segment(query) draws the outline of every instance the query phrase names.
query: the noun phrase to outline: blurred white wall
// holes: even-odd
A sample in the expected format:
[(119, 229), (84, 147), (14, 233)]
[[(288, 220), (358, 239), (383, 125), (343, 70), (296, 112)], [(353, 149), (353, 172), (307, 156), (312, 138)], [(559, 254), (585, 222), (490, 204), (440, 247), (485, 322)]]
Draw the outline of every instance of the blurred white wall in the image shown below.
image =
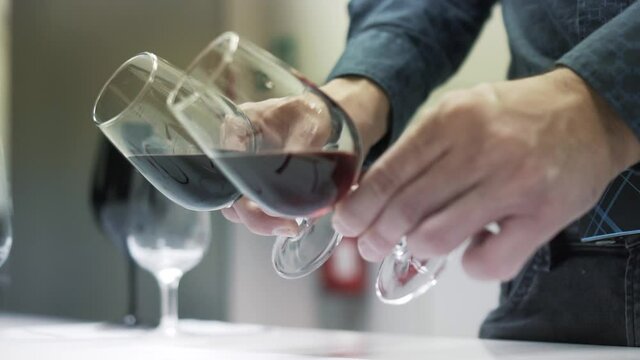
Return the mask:
[[(347, 0), (236, 0), (227, 2), (226, 28), (236, 31), (260, 45), (268, 47), (273, 37), (288, 36), (296, 40), (298, 68), (310, 78), (321, 83), (339, 56), (344, 45), (348, 25)], [(272, 240), (251, 235), (244, 229), (236, 228), (231, 275), (230, 320), (236, 321), (299, 326), (318, 326), (321, 316), (332, 316), (320, 305), (328, 299), (321, 296), (317, 277), (313, 275), (305, 279), (290, 281), (278, 278), (270, 267), (270, 252)], [(375, 266), (371, 267), (371, 290), (362, 305), (366, 314), (366, 330), (400, 333), (417, 333), (447, 336), (476, 336), (479, 324), (488, 311), (497, 303), (497, 284), (473, 281), (466, 276), (460, 266), (460, 250), (453, 254), (439, 285), (425, 296), (410, 304), (400, 307), (391, 307), (377, 302), (372, 289)], [(499, 8), (496, 8), (479, 41), (461, 71), (444, 86), (434, 93), (427, 104), (434, 103), (446, 90), (466, 87), (482, 82), (504, 79), (509, 59), (507, 41)]]

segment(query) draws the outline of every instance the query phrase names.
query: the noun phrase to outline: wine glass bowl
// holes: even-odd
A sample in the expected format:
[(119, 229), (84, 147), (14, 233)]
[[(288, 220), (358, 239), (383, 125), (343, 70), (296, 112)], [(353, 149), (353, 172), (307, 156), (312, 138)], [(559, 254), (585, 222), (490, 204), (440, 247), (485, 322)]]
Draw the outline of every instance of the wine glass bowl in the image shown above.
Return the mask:
[[(295, 278), (306, 275), (322, 265), (342, 237), (337, 234), (331, 237), (314, 233), (314, 221), (328, 214), (336, 202), (345, 195), (357, 178), (362, 160), (360, 139), (352, 122), (346, 113), (316, 86), (290, 67), (255, 45), (238, 37), (236, 33), (225, 33), (208, 45), (189, 66), (183, 79), (168, 98), (168, 106), (202, 149), (238, 189), (268, 213), (296, 220), (299, 225), (297, 235), (292, 237), (279, 236), (274, 246), (273, 261), (276, 270), (282, 277)], [(256, 140), (252, 147), (230, 149), (224, 136), (232, 136), (221, 123), (209, 121), (207, 116), (191, 109), (192, 104), (212, 102), (224, 99), (233, 104), (251, 122)]]
[[(141, 53), (128, 60), (118, 68), (101, 90), (94, 107), (93, 119), (103, 133), (143, 176), (167, 197), (186, 208), (201, 211), (215, 210), (229, 206), (239, 197), (239, 193), (235, 188), (206, 156), (187, 132), (166, 107), (167, 96), (181, 77), (181, 71), (162, 59), (151, 53)], [(227, 116), (230, 109), (223, 106), (215, 109), (219, 116)]]

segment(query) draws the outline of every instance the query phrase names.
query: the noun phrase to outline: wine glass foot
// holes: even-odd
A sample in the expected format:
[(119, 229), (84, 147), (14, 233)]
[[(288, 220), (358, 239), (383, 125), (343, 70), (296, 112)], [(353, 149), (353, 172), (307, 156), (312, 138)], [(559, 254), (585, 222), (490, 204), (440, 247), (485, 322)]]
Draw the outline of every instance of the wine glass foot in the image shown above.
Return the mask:
[[(276, 238), (272, 253), (272, 259), (274, 268), (277, 274), (286, 279), (296, 279), (304, 277), (319, 268), (329, 258), (333, 251), (339, 244), (342, 238), (341, 235), (333, 231), (331, 226), (325, 226), (324, 222), (330, 222), (330, 215), (326, 215), (313, 225), (309, 225), (295, 237), (288, 237), (280, 236)], [(334, 232), (332, 235), (326, 231)]]
[(399, 259), (393, 255), (389, 255), (380, 266), (376, 282), (376, 293), (378, 297), (383, 303), (393, 305), (402, 305), (407, 303), (423, 294), (437, 284), (438, 278), (446, 263), (446, 257), (434, 258), (424, 261), (420, 261), (411, 257), (404, 259)]

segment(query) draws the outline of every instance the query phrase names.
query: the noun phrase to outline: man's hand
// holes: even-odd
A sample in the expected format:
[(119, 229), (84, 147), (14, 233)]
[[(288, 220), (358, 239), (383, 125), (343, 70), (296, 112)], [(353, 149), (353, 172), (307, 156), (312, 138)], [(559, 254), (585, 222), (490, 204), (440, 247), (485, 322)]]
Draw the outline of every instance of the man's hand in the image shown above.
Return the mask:
[[(388, 254), (403, 235), (407, 236), (409, 249), (420, 259), (447, 254), (469, 238), (473, 239), (464, 255), (463, 266), (472, 277), (490, 279), (509, 279), (515, 275), (534, 251), (595, 204), (609, 181), (625, 168), (640, 160), (640, 144), (629, 129), (577, 75), (568, 69), (561, 68), (543, 75), (526, 79), (478, 86), (473, 89), (451, 93), (437, 107), (423, 111), (397, 142), (365, 173), (359, 188), (337, 206), (334, 221), (335, 228), (344, 235), (359, 238), (360, 253), (369, 261), (378, 261)], [(483, 227), (496, 220), (502, 230), (497, 234), (488, 233)]]
[[(303, 96), (287, 98), (273, 99), (257, 103), (241, 104), (242, 110), (251, 120), (261, 135), (262, 151), (269, 148), (280, 149), (286, 148), (290, 150), (313, 148), (323, 144), (330, 134), (329, 121), (318, 121), (322, 115), (328, 113), (321, 103), (314, 101), (314, 96), (310, 95), (309, 99)], [(352, 118), (362, 140), (364, 153), (383, 136), (386, 130), (389, 107), (387, 98), (380, 88), (364, 78), (339, 78), (328, 83), (321, 89), (341, 106)], [(280, 218), (273, 214), (268, 214), (247, 198), (243, 197), (230, 208), (221, 210), (223, 214), (229, 221), (245, 224), (250, 231), (260, 235), (276, 235), (293, 236), (297, 233), (298, 225), (294, 220)]]

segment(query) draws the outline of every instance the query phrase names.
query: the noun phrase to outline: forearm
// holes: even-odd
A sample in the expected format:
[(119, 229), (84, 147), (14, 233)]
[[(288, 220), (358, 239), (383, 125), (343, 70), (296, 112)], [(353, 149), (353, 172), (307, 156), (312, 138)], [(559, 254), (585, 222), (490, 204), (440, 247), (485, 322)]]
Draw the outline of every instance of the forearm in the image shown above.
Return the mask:
[[(366, 162), (374, 161), (392, 143), (398, 138), (418, 106), (425, 101), (430, 91), (443, 82), (458, 68), (471, 47), (496, 0), (431, 0), (417, 1), (395, 0), (351, 0), (349, 7), (351, 20), (347, 47), (328, 78), (334, 79), (352, 76), (369, 79), (381, 89), (388, 102), (388, 122), (384, 136), (370, 136), (382, 140), (372, 145)], [(371, 101), (366, 106), (373, 106)]]
[(346, 77), (334, 79), (330, 81), (322, 87), (322, 90), (341, 106), (347, 113), (353, 121), (362, 141), (364, 154), (368, 153), (369, 149), (382, 138), (387, 131), (390, 105), (387, 96), (381, 88), (367, 78), (359, 77)]

